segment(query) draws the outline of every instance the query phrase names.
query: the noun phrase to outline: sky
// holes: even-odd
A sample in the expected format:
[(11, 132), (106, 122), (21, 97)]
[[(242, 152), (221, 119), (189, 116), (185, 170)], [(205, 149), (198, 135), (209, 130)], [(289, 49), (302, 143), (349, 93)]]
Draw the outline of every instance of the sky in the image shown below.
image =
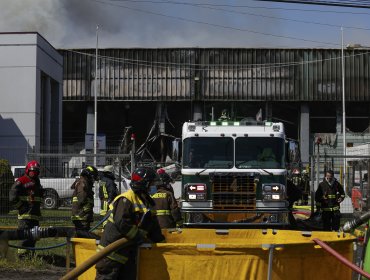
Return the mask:
[(370, 46), (370, 9), (265, 2), (248, 0), (109, 0), (0, 0), (0, 32), (38, 32), (56, 48), (96, 48), (96, 27), (98, 26), (99, 48), (137, 48), (200, 47), (285, 48), (341, 48), (341, 26), (343, 26), (344, 45), (355, 44)]

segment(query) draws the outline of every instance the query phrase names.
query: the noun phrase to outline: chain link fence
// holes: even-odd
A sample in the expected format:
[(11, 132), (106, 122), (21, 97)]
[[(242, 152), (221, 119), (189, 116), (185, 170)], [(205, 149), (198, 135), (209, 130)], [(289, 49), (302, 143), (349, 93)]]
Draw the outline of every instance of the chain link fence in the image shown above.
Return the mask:
[[(130, 166), (131, 158), (130, 154), (108, 153), (93, 155), (95, 154), (65, 153), (26, 153), (25, 162), (10, 166), (11, 172), (2, 172), (1, 182), (11, 182), (24, 174), (26, 163), (31, 160), (36, 160), (41, 164), (40, 181), (45, 191), (43, 205), (41, 226), (69, 225), (73, 223), (70, 222), (71, 212), (71, 206), (73, 190), (71, 187), (83, 168), (88, 165), (92, 165), (96, 164), (98, 171), (102, 171), (104, 166), (108, 165), (112, 165), (116, 179), (117, 186), (120, 192), (124, 192), (129, 188), (128, 183), (128, 179), (130, 175)], [(2, 210), (0, 214), (0, 219), (3, 226), (13, 226), (17, 224), (17, 213), (13, 210), (9, 204), (8, 193), (10, 187), (8, 183), (6, 189), (3, 185), (1, 195)], [(103, 217), (99, 217), (100, 203), (98, 192), (99, 186), (97, 181), (94, 188), (94, 212), (97, 216), (93, 219), (97, 222)], [(4, 159), (11, 163), (11, 152), (9, 152), (9, 158)]]
[[(128, 180), (130, 175), (131, 161), (131, 155), (127, 154), (111, 153), (97, 154), (95, 159), (93, 154), (69, 153), (29, 153), (26, 154), (24, 162), (17, 165), (11, 165), (12, 172), (2, 176), (1, 180), (13, 181), (18, 177), (24, 174), (24, 166), (30, 160), (36, 160), (40, 162), (41, 166), (41, 183), (45, 190), (45, 196), (42, 213), (43, 217), (42, 225), (55, 225), (61, 223), (66, 224), (70, 223), (72, 190), (71, 186), (82, 169), (87, 165), (97, 163), (98, 170), (102, 170), (105, 165), (113, 165), (116, 178), (116, 183), (121, 193), (128, 189)], [(306, 170), (306, 174), (309, 179), (308, 205), (314, 205), (314, 194), (319, 184), (324, 178), (325, 171), (329, 170), (333, 170), (336, 178), (345, 187), (346, 198), (341, 205), (341, 213), (350, 215), (363, 212), (370, 208), (368, 197), (370, 197), (369, 178), (368, 174), (370, 169), (370, 155), (348, 155), (345, 157), (341, 154), (336, 154), (331, 149), (329, 154), (324, 150), (320, 152), (316, 150), (314, 155), (310, 158), (310, 165)], [(16, 225), (17, 221), (15, 211), (6, 211), (11, 208), (7, 199), (2, 199), (2, 210), (0, 213), (0, 219), (3, 225)], [(98, 197), (98, 183), (96, 183), (94, 188), (95, 196), (94, 207), (95, 219), (98, 221), (101, 217), (98, 215), (100, 207), (100, 201)], [(12, 151), (8, 149), (5, 159), (11, 162)], [(6, 196), (7, 191), (2, 190), (1, 195)], [(6, 178), (3, 176), (12, 176), (14, 173), (14, 178)], [(346, 169), (342, 168), (346, 164)]]
[(317, 153), (311, 157), (310, 172), (310, 181), (311, 195), (310, 200), (314, 199), (314, 194), (320, 182), (323, 181), (326, 171), (333, 170), (335, 178), (341, 183), (345, 190), (346, 196), (345, 200), (341, 204), (341, 213), (350, 215), (355, 214), (360, 214), (367, 211), (370, 207), (369, 205), (370, 201), (368, 199), (369, 195), (369, 178), (368, 174), (370, 169), (370, 155), (344, 155), (330, 151), (330, 153)]

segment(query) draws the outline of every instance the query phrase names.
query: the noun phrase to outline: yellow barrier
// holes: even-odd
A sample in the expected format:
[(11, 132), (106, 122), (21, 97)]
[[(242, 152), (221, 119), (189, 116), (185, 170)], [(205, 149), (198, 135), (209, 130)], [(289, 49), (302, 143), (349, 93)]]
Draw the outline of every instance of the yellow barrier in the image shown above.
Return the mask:
[[(76, 266), (80, 265), (82, 263), (87, 259), (96, 253), (97, 243), (98, 242), (94, 239), (74, 238), (72, 238), (71, 241), (73, 246), (74, 254), (76, 262)], [(95, 267), (94, 265), (78, 278), (79, 279), (88, 280), (95, 279), (96, 272)]]
[[(266, 279), (270, 277), (277, 279), (351, 279), (351, 270), (343, 265), (312, 242), (312, 238), (318, 238), (326, 242), (336, 251), (351, 261), (353, 257), (353, 247), (352, 243), (355, 237), (350, 235), (343, 236), (333, 232), (306, 232), (282, 230), (239, 229), (224, 231), (217, 231), (213, 229), (183, 229), (182, 232), (176, 232), (164, 231), (167, 243), (154, 244), (150, 249), (141, 248), (139, 254), (139, 279), (183, 279), (187, 280), (222, 279)], [(75, 238), (73, 241), (77, 265), (96, 252), (95, 241)], [(95, 279), (95, 269), (90, 269), (78, 278), (81, 279)]]

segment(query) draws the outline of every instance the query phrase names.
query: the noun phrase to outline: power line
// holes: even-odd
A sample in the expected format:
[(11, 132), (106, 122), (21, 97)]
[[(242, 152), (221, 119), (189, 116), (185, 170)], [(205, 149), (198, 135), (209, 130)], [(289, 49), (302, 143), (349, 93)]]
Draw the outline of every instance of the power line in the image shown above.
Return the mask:
[(103, 4), (122, 8), (137, 11), (137, 12), (149, 14), (164, 17), (170, 18), (182, 21), (195, 23), (214, 27), (245, 32), (262, 35), (293, 40), (322, 44), (334, 46), (340, 46), (340, 44), (336, 43), (326, 42), (301, 38), (294, 37), (274, 34), (262, 32), (255, 31), (253, 30), (234, 27), (217, 24), (202, 21), (189, 19), (181, 17), (164, 14), (145, 10), (137, 8), (130, 7), (106, 2), (97, 0), (92, 0), (92, 1)]
[(272, 10), (294, 11), (307, 12), (325, 13), (344, 14), (366, 15), (370, 15), (370, 13), (363, 12), (343, 11), (331, 11), (327, 10), (309, 9), (288, 8), (259, 6), (243, 5), (222, 4), (206, 3), (191, 3), (175, 1), (171, 1), (137, 0), (113, 0), (111, 1), (128, 2), (143, 3), (166, 4), (171, 4), (201, 6), (220, 7), (243, 8), (261, 9)]
[[(366, 30), (370, 30), (370, 28), (359, 27), (353, 26), (338, 25), (326, 23), (309, 21), (279, 17), (273, 16), (268, 16), (260, 14), (253, 13), (233, 10), (231, 10), (225, 9), (220, 7), (223, 6), (227, 6), (229, 7), (233, 5), (220, 5), (195, 3), (191, 3), (171, 1), (144, 1), (124, 0), (120, 0), (118, 1), (133, 2), (144, 2), (166, 4), (172, 4), (189, 6), (219, 11), (222, 11), (230, 13), (245, 15), (249, 15), (257, 17), (261, 17), (286, 21), (294, 22), (298, 22), (308, 24), (312, 24), (316, 25), (333, 27), (340, 28), (342, 27), (347, 29)], [(116, 1), (118, 0), (114, 0), (112, 1)]]
[(370, 2), (368, 1), (334, 1), (318, 0), (314, 1), (314, 0), (309, 1), (303, 0), (274, 0), (254, 0), (252, 1), (267, 2), (275, 2), (286, 3), (301, 4), (314, 5), (333, 6), (342, 7), (359, 8), (363, 8), (370, 9)]
[(200, 4), (196, 6), (198, 7), (205, 8), (219, 11), (223, 11), (231, 13), (246, 15), (249, 15), (258, 17), (262, 17), (272, 19), (282, 20), (286, 21), (297, 22), (316, 25), (334, 27), (339, 28), (344, 27), (342, 28), (361, 30), (370, 30), (370, 28), (358, 27), (352, 26), (338, 25), (326, 23), (318, 22), (307, 21), (294, 19), (280, 17), (261, 15), (263, 14), (258, 14), (245, 12), (232, 10), (223, 9), (223, 8), (210, 7), (206, 4), (204, 5)]

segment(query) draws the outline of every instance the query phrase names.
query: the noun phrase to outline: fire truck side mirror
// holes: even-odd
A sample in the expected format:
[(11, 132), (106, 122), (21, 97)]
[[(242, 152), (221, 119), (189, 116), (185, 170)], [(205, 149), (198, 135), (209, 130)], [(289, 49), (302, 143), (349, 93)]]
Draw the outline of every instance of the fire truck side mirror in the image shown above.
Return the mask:
[(172, 146), (171, 157), (174, 162), (180, 162), (181, 160), (182, 150), (181, 145), (182, 147), (182, 143), (180, 138), (175, 138), (172, 142)]

